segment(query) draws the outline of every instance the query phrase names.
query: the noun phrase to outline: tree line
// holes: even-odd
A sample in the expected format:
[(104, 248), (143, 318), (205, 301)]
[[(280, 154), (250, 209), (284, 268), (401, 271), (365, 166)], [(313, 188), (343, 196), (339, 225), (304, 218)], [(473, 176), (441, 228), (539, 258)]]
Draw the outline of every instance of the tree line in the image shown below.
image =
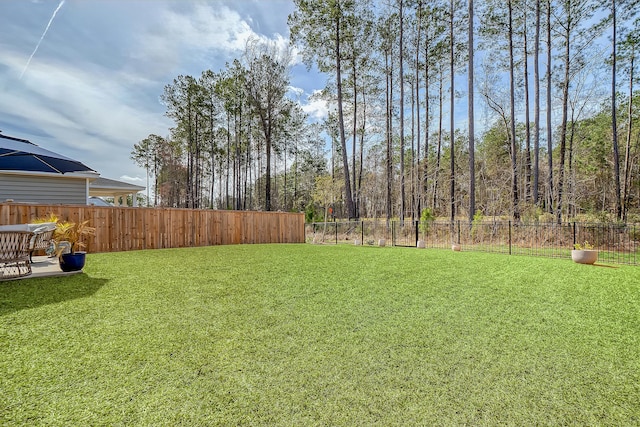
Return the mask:
[(134, 146), (132, 157), (154, 177), (155, 204), (202, 208), (307, 210), (311, 215), (322, 210), (347, 218), (417, 219), (426, 215), (452, 218), (486, 216), (563, 221), (584, 214), (625, 221), (640, 219), (640, 134), (636, 67), (640, 37), (639, 0), (496, 1), (426, 0), (294, 0), (295, 10), (288, 18), (292, 44), (309, 67), (313, 66), (327, 77), (326, 86), (314, 96), (327, 102), (329, 112), (325, 121), (312, 123), (302, 112), (300, 102), (288, 89), (292, 49), (283, 54), (269, 43), (250, 41), (243, 56), (218, 73), (207, 71), (198, 79), (181, 75), (165, 88), (162, 98), (175, 125), (168, 138), (152, 135)]
[(166, 114), (175, 124), (167, 136), (151, 135), (134, 145), (132, 159), (147, 170), (148, 176), (153, 178), (154, 197), (148, 204), (174, 207), (249, 210), (303, 210), (312, 190), (315, 176), (326, 169), (318, 125), (308, 124), (299, 102), (288, 96), (290, 75), (290, 49), (281, 49), (276, 44), (257, 40), (250, 40), (242, 59), (237, 59), (218, 72), (206, 70), (198, 78), (182, 74), (165, 86), (161, 99), (166, 108)]

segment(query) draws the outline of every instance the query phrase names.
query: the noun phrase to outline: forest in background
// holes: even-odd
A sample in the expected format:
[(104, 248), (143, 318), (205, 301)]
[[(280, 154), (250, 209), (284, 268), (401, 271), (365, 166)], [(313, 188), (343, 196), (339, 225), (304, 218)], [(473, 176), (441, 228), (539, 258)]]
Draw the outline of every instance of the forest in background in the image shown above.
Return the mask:
[[(195, 208), (306, 211), (309, 220), (328, 217), (401, 219), (490, 217), (559, 222), (577, 218), (606, 221), (640, 221), (640, 92), (636, 91), (640, 29), (639, 0), (494, 1), (358, 0), (294, 0), (296, 9), (289, 17), (292, 46), (284, 48), (268, 41), (250, 39), (242, 56), (217, 72), (207, 70), (197, 77), (180, 75), (166, 85), (161, 98), (174, 125), (165, 136), (151, 135), (134, 145), (132, 159), (147, 170), (153, 192), (149, 205)], [(295, 54), (327, 76), (326, 87), (312, 96), (327, 103), (329, 114), (322, 122), (312, 121), (303, 113), (300, 95), (290, 88), (290, 68)]]

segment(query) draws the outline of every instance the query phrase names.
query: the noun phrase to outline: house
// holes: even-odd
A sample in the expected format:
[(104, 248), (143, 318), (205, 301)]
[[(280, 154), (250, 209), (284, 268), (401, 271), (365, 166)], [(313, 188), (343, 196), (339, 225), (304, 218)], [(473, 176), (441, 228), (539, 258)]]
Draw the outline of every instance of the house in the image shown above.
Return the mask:
[(114, 197), (115, 201), (121, 196), (133, 195), (134, 204), (136, 200), (135, 194), (146, 188), (99, 177), (99, 173), (80, 162), (40, 147), (28, 140), (0, 134), (0, 202), (9, 201), (42, 204), (70, 204), (87, 205), (89, 196), (105, 196)]
[(99, 177), (89, 184), (89, 195), (97, 197), (112, 197), (116, 206), (126, 205), (127, 197), (131, 195), (134, 208), (137, 206), (137, 193), (145, 190), (147, 188), (111, 179)]

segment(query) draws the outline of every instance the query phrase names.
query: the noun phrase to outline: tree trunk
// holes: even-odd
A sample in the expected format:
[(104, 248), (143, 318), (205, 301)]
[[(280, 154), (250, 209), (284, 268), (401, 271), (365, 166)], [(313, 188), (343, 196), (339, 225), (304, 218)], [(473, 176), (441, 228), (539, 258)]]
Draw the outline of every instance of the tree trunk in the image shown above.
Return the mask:
[[(356, 153), (357, 131), (357, 86), (356, 63), (355, 58), (352, 58), (352, 67), (353, 89), (353, 119), (352, 134), (353, 132), (352, 141), (352, 166), (354, 203), (355, 217), (360, 217), (359, 208), (359, 191), (357, 183)], [(355, 53), (351, 54), (355, 56)]]
[(453, 223), (456, 213), (455, 198), (455, 127), (454, 111), (455, 99), (455, 69), (454, 62), (455, 58), (454, 53), (454, 0), (450, 0), (450, 20), (449, 24), (450, 36), (450, 116), (450, 219)]
[(524, 73), (523, 77), (524, 81), (525, 124), (525, 171), (526, 199), (530, 201), (532, 198), (532, 184), (531, 180), (532, 176), (531, 159), (531, 143), (530, 120), (529, 91), (528, 64), (528, 60), (527, 21), (527, 14), (526, 10), (527, 6), (525, 3), (524, 7), (525, 11), (524, 13), (523, 44), (523, 65)]
[(611, 92), (612, 112), (612, 134), (613, 156), (615, 180), (615, 190), (616, 218), (621, 221), (622, 217), (621, 188), (620, 181), (620, 166), (618, 140), (617, 121), (616, 88), (616, 76), (617, 72), (616, 67), (616, 35), (617, 31), (616, 12), (616, 4), (615, 0), (611, 0), (612, 26), (612, 75)]
[(551, 9), (551, 0), (547, 0), (547, 57), (546, 77), (547, 81), (546, 90), (546, 115), (547, 137), (548, 174), (548, 195), (547, 200), (549, 201), (547, 211), (551, 213), (554, 211), (553, 206), (554, 197), (553, 176), (553, 156), (552, 133), (552, 118), (551, 114), (552, 106), (552, 97), (551, 93), (552, 77), (552, 50), (551, 27), (551, 18), (552, 14)]
[[(245, 162), (243, 188), (243, 198), (242, 209), (244, 210), (251, 209), (250, 204), (250, 200), (248, 200), (248, 191), (250, 194), (249, 182), (251, 182), (250, 174), (251, 170), (250, 166), (251, 164), (251, 141), (248, 141), (247, 146), (245, 157)], [(251, 135), (250, 126), (250, 120), (248, 120), (248, 129), (247, 136)]]
[(511, 153), (512, 190), (512, 213), (514, 221), (519, 221), (520, 217), (518, 189), (517, 171), (517, 150), (515, 124), (515, 91), (514, 62), (513, 39), (512, 6), (511, 0), (508, 0), (508, 29), (509, 51), (510, 73), (509, 71), (510, 83), (510, 131)]
[(411, 134), (410, 138), (411, 142), (411, 152), (410, 183), (411, 204), (410, 208), (411, 212), (411, 221), (413, 222), (415, 219), (416, 205), (417, 205), (415, 195), (416, 197), (415, 187), (415, 161), (416, 157), (415, 148), (415, 93), (413, 89), (414, 82), (412, 82), (410, 94), (411, 94)]
[(231, 143), (230, 120), (230, 113), (227, 113), (227, 157), (226, 167), (225, 198), (226, 198), (225, 209), (230, 209), (229, 190), (230, 168), (231, 161), (230, 157), (231, 151)]
[(564, 62), (564, 76), (562, 86), (562, 116), (560, 130), (560, 152), (558, 184), (556, 212), (556, 220), (559, 225), (562, 220), (563, 198), (563, 192), (566, 145), (568, 117), (568, 105), (570, 74), (570, 30), (567, 26), (565, 33), (565, 46), (563, 62)]
[(540, 132), (540, 87), (539, 64), (540, 32), (540, 0), (536, 0), (535, 34), (534, 49), (534, 134), (534, 154), (533, 177), (533, 201), (536, 206), (539, 204), (539, 154)]
[(429, 63), (428, 48), (429, 42), (427, 38), (425, 45), (425, 132), (424, 143), (425, 147), (424, 152), (423, 188), (425, 208), (427, 207), (428, 193), (428, 167), (429, 145), (429, 133), (430, 119), (429, 115), (430, 109), (429, 94)]
[(628, 210), (631, 179), (630, 169), (631, 161), (631, 151), (632, 129), (633, 100), (634, 66), (635, 53), (633, 50), (630, 55), (629, 80), (629, 97), (626, 146), (625, 155), (624, 193), (623, 194), (624, 198), (623, 209), (623, 220), (626, 221), (627, 217), (627, 210)]
[(194, 175), (193, 170), (193, 163), (194, 159), (193, 154), (193, 124), (190, 90), (188, 86), (186, 90), (187, 102), (187, 145), (186, 149), (187, 153), (187, 175), (186, 198), (186, 203), (184, 207), (189, 208), (193, 208), (192, 204), (193, 200), (192, 194), (193, 190), (193, 179)]
[(363, 173), (364, 151), (364, 139), (366, 123), (366, 91), (363, 85), (362, 92), (362, 122), (360, 127), (361, 131), (360, 137), (359, 164), (359, 168), (357, 190), (359, 200), (358, 205), (358, 214), (360, 217), (363, 213), (360, 199), (362, 198), (361, 194)]
[(417, 202), (416, 205), (416, 214), (419, 219), (421, 213), (422, 191), (423, 186), (419, 184), (421, 179), (420, 168), (420, 154), (421, 134), (419, 96), (420, 86), (419, 81), (420, 65), (419, 67), (421, 35), (422, 19), (422, 1), (418, 0), (417, 19), (417, 28), (415, 64), (415, 95), (414, 93), (415, 100), (418, 105), (416, 112), (416, 120), (417, 126), (416, 130), (417, 152), (416, 185), (415, 196)]
[(341, 32), (340, 27), (341, 23), (339, 18), (337, 18), (335, 24), (335, 41), (336, 63), (337, 102), (338, 106), (338, 118), (342, 156), (343, 169), (345, 185), (345, 200), (349, 218), (355, 218), (355, 212), (350, 181), (348, 158), (346, 147), (343, 108), (342, 80), (341, 73), (341, 52), (340, 54), (341, 42), (340, 38)]
[(470, 174), (469, 181), (469, 222), (472, 223), (475, 213), (475, 152), (474, 123), (475, 119), (474, 114), (474, 21), (474, 11), (473, 0), (468, 0), (468, 44), (469, 48), (468, 67), (468, 120), (469, 156), (469, 170)]
[(572, 107), (571, 115), (569, 137), (569, 159), (568, 163), (569, 167), (567, 185), (568, 189), (566, 198), (567, 202), (567, 210), (568, 218), (574, 218), (577, 213), (575, 199), (575, 184), (574, 175), (575, 171), (574, 166), (574, 150), (575, 128), (575, 111)]
[(399, 68), (400, 90), (400, 124), (400, 176), (401, 198), (400, 221), (401, 226), (404, 226), (406, 204), (405, 183), (404, 145), (404, 84), (403, 61), (403, 10), (403, 0), (399, 0), (399, 21), (400, 25), (399, 42)]
[(236, 157), (235, 164), (237, 164), (236, 180), (235, 184), (236, 188), (235, 195), (236, 193), (235, 200), (236, 198), (235, 209), (237, 210), (241, 210), (241, 151), (242, 121), (242, 107), (240, 107), (238, 115), (238, 122), (236, 126)]
[(392, 72), (393, 74), (392, 60), (390, 66), (389, 61), (390, 52), (386, 51), (385, 54), (385, 62), (386, 68), (385, 72), (386, 76), (386, 144), (386, 165), (387, 185), (386, 214), (387, 226), (392, 219), (392, 136)]
[(443, 133), (443, 101), (444, 103), (443, 94), (443, 82), (444, 78), (442, 69), (440, 73), (439, 86), (439, 114), (438, 135), (438, 139), (436, 163), (434, 174), (433, 197), (433, 206), (435, 210), (437, 203), (437, 190), (439, 182), (439, 177), (441, 156)]

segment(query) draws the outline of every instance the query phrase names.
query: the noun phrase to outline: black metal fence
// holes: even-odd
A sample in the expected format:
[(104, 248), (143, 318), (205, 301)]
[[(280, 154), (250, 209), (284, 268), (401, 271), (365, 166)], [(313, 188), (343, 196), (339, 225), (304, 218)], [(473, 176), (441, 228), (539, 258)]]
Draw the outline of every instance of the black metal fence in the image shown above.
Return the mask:
[(367, 220), (359, 221), (316, 223), (307, 223), (305, 228), (306, 241), (310, 243), (338, 244), (381, 245), (451, 249), (454, 244), (460, 246), (461, 250), (559, 258), (570, 258), (575, 244), (585, 245), (585, 241), (599, 252), (599, 262), (638, 265), (638, 250), (640, 246), (640, 224), (603, 224), (574, 222), (561, 224), (549, 223), (526, 223), (507, 221), (453, 221), (431, 221), (427, 222), (407, 221), (403, 224), (399, 221)]

